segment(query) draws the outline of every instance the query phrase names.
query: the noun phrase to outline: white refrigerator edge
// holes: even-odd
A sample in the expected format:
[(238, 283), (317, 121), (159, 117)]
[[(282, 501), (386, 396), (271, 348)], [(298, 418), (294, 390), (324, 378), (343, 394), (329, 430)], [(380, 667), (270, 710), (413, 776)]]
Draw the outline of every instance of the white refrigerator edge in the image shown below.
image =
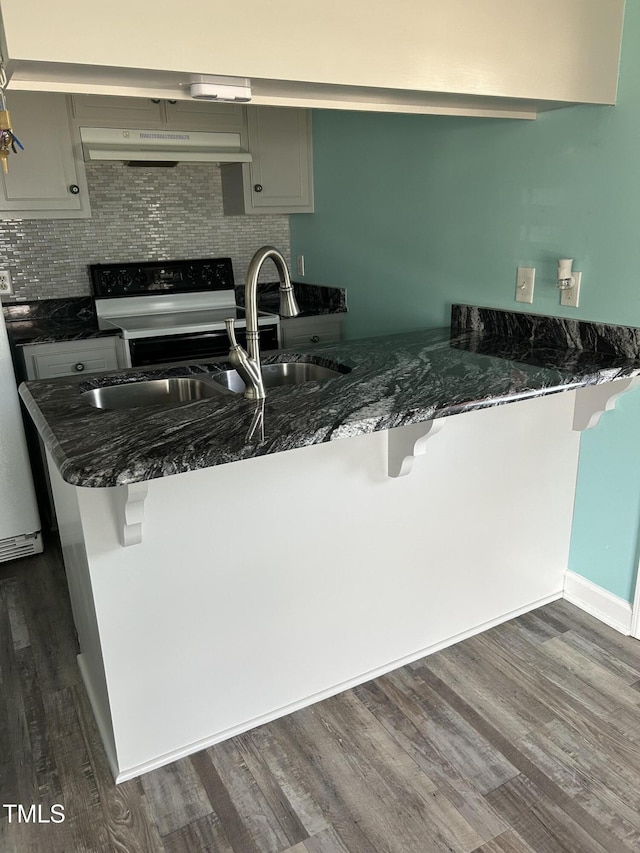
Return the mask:
[(16, 383), (4, 315), (0, 305), (0, 563), (9, 560), (41, 552), (43, 548), (40, 522)]

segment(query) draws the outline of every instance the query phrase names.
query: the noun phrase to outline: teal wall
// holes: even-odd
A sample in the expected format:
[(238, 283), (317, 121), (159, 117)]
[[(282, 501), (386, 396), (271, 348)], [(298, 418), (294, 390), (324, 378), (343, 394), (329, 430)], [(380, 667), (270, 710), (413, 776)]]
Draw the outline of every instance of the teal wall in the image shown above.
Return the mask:
[[(616, 108), (581, 106), (543, 113), (535, 122), (329, 111), (314, 112), (315, 215), (291, 217), (292, 255), (305, 254), (306, 281), (347, 286), (349, 305), (347, 333), (353, 337), (448, 323), (451, 303), (459, 302), (640, 326), (640, 3), (627, 3), (618, 102)], [(637, 560), (640, 506), (640, 391), (628, 394), (614, 413), (604, 415), (597, 429), (583, 437), (570, 568), (627, 600), (632, 598)], [(554, 282), (558, 257), (574, 257), (574, 268), (583, 272), (580, 309), (562, 309)], [(531, 307), (514, 303), (515, 272), (518, 265), (536, 267), (535, 301)]]

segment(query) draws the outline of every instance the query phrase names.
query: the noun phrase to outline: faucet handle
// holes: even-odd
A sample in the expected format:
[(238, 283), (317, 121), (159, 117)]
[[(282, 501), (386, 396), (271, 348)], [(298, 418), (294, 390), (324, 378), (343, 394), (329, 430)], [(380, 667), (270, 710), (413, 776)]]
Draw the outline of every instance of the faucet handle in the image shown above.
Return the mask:
[(226, 328), (228, 337), (232, 348), (235, 348), (239, 346), (236, 338), (235, 331), (235, 318), (226, 318), (225, 321)]

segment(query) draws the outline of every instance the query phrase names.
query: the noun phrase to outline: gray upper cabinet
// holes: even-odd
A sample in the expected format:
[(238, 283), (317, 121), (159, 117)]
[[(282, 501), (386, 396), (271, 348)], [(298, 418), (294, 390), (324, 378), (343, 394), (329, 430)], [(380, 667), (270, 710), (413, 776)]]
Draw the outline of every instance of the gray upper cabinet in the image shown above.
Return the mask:
[(247, 116), (249, 149), (254, 160), (247, 164), (224, 164), (222, 168), (224, 212), (231, 215), (265, 213), (313, 213), (313, 183), (311, 129), (311, 115), (309, 110), (283, 107), (247, 107)]
[(73, 118), (78, 119), (80, 124), (88, 126), (118, 125), (146, 127), (160, 127), (164, 118), (161, 100), (137, 97), (117, 97), (87, 94), (72, 95)]
[(10, 92), (9, 105), (14, 130), (26, 149), (9, 157), (9, 174), (4, 176), (0, 168), (0, 218), (86, 218), (90, 216), (89, 199), (79, 134), (79, 127), (129, 127), (238, 132), (254, 158), (251, 163), (222, 165), (224, 212), (232, 215), (264, 213), (284, 214), (313, 212), (312, 148), (310, 111), (296, 108), (266, 107), (246, 107), (235, 104), (213, 104), (204, 102), (86, 95), (67, 96), (55, 93)]
[(70, 123), (66, 96), (59, 94), (23, 92), (11, 92), (8, 98), (8, 105), (14, 130), (24, 147), (24, 151), (8, 156), (8, 175), (0, 169), (0, 219), (67, 218), (86, 218), (90, 216), (89, 199), (79, 141)]
[(168, 126), (189, 130), (231, 131), (244, 129), (246, 120), (245, 109), (241, 104), (226, 103), (214, 104), (204, 101), (169, 100), (163, 102)]
[(117, 126), (147, 128), (158, 128), (162, 127), (186, 130), (222, 131), (229, 130), (243, 130), (246, 122), (243, 106), (234, 104), (215, 104), (199, 101), (174, 100), (133, 97), (115, 97), (99, 95), (73, 95), (73, 116), (79, 125), (90, 126)]

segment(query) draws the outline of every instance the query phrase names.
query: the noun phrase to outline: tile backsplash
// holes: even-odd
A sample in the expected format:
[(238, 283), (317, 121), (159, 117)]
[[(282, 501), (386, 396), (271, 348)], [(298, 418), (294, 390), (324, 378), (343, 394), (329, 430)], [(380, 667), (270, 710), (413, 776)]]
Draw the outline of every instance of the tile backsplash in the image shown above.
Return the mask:
[[(90, 294), (88, 263), (127, 262), (207, 257), (232, 257), (236, 285), (244, 282), (247, 266), (255, 250), (266, 244), (276, 245), (290, 263), (290, 240), (288, 215), (223, 216), (220, 166), (214, 165), (183, 165), (173, 168), (129, 168), (119, 164), (86, 164), (92, 212), (92, 219), (13, 220), (0, 222), (0, 268), (10, 270), (14, 291), (14, 297), (3, 297), (3, 302), (82, 296)], [(272, 279), (276, 270), (268, 269)]]

